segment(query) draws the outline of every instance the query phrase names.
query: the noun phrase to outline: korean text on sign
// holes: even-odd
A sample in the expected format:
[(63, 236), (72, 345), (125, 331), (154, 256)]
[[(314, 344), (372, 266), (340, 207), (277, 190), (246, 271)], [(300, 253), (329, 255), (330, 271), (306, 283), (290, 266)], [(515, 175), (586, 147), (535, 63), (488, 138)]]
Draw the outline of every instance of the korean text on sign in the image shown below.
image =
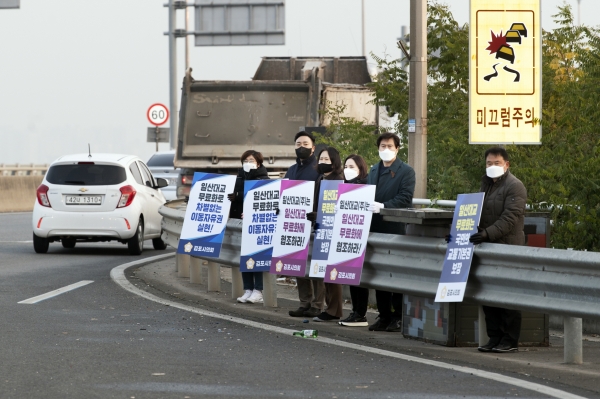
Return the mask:
[(181, 253), (198, 256), (219, 257), (231, 203), (227, 198), (225, 194), (233, 191), (235, 184), (236, 176), (195, 172), (194, 177), (178, 247), (178, 253)]

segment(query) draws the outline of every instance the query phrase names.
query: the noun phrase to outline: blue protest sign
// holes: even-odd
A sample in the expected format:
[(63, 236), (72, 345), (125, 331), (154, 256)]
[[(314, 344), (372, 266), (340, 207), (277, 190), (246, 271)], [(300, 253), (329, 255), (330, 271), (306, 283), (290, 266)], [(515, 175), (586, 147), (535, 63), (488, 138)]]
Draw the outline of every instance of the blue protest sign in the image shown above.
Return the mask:
[(479, 224), (484, 196), (484, 193), (474, 193), (470, 194), (462, 194), (458, 195), (450, 235), (451, 239), (448, 245), (443, 265), (442, 273), (440, 279), (436, 295), (435, 302), (462, 302), (465, 291), (473, 256), (474, 245), (469, 241), (470, 236), (478, 231), (477, 229)]

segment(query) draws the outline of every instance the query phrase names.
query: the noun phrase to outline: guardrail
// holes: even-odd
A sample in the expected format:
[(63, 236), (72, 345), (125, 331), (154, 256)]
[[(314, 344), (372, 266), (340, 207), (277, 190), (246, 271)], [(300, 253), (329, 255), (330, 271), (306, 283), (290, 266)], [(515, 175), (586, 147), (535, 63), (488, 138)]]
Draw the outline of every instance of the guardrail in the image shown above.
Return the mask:
[(27, 176), (32, 175), (41, 176), (45, 175), (48, 168), (47, 164), (42, 165), (30, 164), (0, 164), (0, 176)]
[[(565, 363), (582, 363), (581, 340), (582, 336), (581, 321), (580, 317), (600, 318), (600, 253), (573, 251), (485, 243), (475, 247), (473, 264), (464, 298), (468, 302), (565, 316)], [(370, 233), (360, 286), (433, 298), (436, 293), (446, 249), (445, 240), (436, 238), (404, 236)], [(203, 258), (208, 261), (232, 267), (239, 267), (242, 221), (232, 218), (228, 223), (219, 259)], [(176, 201), (160, 208), (163, 219), (164, 238), (168, 244), (176, 248), (184, 216), (184, 201)], [(480, 342), (485, 329), (480, 327)]]

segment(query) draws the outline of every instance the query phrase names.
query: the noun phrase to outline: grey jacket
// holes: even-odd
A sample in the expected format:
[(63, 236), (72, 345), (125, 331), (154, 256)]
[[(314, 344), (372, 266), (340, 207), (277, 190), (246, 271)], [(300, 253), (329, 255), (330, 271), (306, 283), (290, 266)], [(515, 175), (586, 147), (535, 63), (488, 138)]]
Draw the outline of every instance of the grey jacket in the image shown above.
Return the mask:
[(527, 198), (527, 193), (523, 183), (508, 171), (495, 182), (487, 176), (483, 176), (480, 191), (485, 192), (485, 196), (483, 206), (479, 227), (486, 230), (490, 242), (513, 245), (525, 245), (524, 226), (524, 217)]

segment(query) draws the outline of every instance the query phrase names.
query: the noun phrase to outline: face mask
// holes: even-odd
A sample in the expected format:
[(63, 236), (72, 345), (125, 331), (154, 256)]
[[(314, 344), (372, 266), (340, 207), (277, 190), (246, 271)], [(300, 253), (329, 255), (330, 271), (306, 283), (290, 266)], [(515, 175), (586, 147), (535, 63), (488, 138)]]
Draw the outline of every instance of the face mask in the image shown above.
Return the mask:
[(319, 165), (318, 163), (317, 169), (320, 174), (324, 174), (327, 173), (332, 172), (333, 168), (333, 166), (332, 164), (320, 163)]
[(388, 149), (387, 149), (383, 151), (379, 151), (379, 155), (382, 161), (387, 162), (391, 161), (396, 156), (396, 152)]
[(243, 166), (243, 170), (247, 173), (254, 169), (257, 169), (257, 165), (252, 163), (244, 163)]
[(488, 177), (493, 178), (497, 178), (501, 176), (505, 173), (504, 168), (503, 166), (498, 166), (494, 165), (486, 168), (486, 173)]
[(359, 173), (354, 169), (347, 168), (345, 169), (344, 170), (344, 176), (346, 180), (346, 181), (350, 181), (358, 177)]
[(304, 147), (300, 147), (295, 149), (296, 154), (299, 159), (304, 160), (310, 157), (313, 149)]

